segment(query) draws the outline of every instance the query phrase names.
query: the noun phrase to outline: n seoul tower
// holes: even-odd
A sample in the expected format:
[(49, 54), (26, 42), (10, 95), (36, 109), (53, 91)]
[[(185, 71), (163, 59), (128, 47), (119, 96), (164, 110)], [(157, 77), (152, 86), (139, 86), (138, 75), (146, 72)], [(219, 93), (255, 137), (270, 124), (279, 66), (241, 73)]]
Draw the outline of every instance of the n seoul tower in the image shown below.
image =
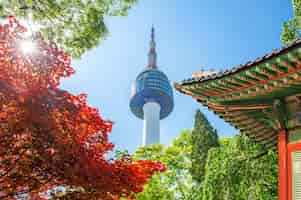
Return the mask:
[(163, 72), (158, 69), (157, 64), (157, 59), (154, 26), (151, 30), (151, 34), (150, 49), (148, 55), (148, 64), (146, 68), (138, 75), (135, 81), (132, 86), (132, 91), (130, 101), (130, 108), (133, 114), (137, 117), (143, 120), (143, 146), (147, 146), (156, 143), (160, 143), (160, 120), (166, 118), (172, 111), (174, 106), (173, 97), (173, 93), (172, 88), (169, 81), (167, 77)]

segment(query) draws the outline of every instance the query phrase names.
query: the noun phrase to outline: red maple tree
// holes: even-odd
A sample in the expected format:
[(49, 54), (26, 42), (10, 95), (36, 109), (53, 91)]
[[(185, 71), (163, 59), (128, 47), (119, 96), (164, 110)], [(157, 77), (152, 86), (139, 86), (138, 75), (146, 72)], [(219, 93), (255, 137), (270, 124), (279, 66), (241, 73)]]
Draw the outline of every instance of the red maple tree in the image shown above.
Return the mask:
[(53, 43), (45, 41), (40, 35), (36, 34), (30, 38), (35, 44), (36, 50), (30, 54), (23, 53), (19, 43), (28, 40), (25, 33), (27, 29), (18, 23), (14, 17), (9, 17), (9, 23), (0, 25), (0, 199), (13, 199), (25, 195), (34, 199), (43, 199), (44, 192), (59, 186), (67, 188), (75, 188), (76, 192), (72, 194), (72, 199), (117, 199), (121, 197), (134, 198), (134, 194), (141, 191), (149, 178), (154, 174), (165, 170), (165, 166), (161, 163), (142, 160), (134, 162), (130, 159), (112, 160), (105, 160), (105, 154), (113, 148), (113, 144), (108, 141), (108, 134), (111, 130), (112, 122), (101, 118), (97, 109), (88, 106), (86, 102), (86, 94), (76, 96), (58, 88), (60, 78), (70, 76), (76, 72), (70, 67), (70, 57)]

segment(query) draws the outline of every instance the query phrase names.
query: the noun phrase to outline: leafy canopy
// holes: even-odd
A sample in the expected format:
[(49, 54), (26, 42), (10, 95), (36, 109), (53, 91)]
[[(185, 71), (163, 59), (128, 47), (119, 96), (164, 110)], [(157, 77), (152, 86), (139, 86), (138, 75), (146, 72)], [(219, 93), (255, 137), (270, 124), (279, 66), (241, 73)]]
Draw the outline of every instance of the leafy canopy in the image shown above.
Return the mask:
[(148, 147), (139, 147), (133, 155), (133, 159), (147, 159), (155, 161), (159, 161), (166, 164), (168, 169), (165, 173), (158, 174), (153, 177), (144, 188), (143, 192), (137, 194), (137, 200), (147, 200), (162, 199), (167, 200), (188, 199), (188, 198), (192, 184), (192, 179), (190, 173), (191, 163), (189, 157), (191, 150), (191, 130), (183, 130), (179, 135), (179, 137), (174, 140), (170, 146), (166, 146), (159, 144), (155, 144)]
[(205, 173), (205, 166), (207, 158), (208, 151), (213, 147), (215, 147), (219, 146), (217, 133), (211, 125), (203, 113), (199, 110), (197, 110), (195, 114), (194, 125), (194, 127), (192, 133), (192, 147), (191, 156), (190, 154), (192, 164), (191, 171), (194, 180), (200, 183), (201, 183)]
[[(276, 152), (269, 151), (264, 147), (253, 142), (246, 136), (239, 134), (232, 138), (218, 138), (215, 131), (211, 126), (205, 116), (198, 110), (195, 116), (195, 126), (193, 131), (186, 130), (181, 132), (178, 138), (175, 139), (170, 146), (166, 146), (157, 144), (149, 147), (140, 147), (133, 155), (134, 159), (144, 159), (157, 160), (167, 164), (168, 170), (164, 173), (158, 174), (153, 177), (144, 188), (143, 192), (136, 194), (137, 200), (151, 200), (155, 199), (174, 200), (243, 200), (247, 199), (260, 200), (264, 199), (277, 200), (278, 157)], [(195, 130), (202, 130), (196, 133)]]
[(216, 148), (212, 148), (209, 152), (206, 164), (205, 179), (202, 187), (199, 192), (202, 193), (202, 200), (242, 200), (247, 199), (260, 200), (264, 199), (275, 200), (277, 199), (277, 191), (278, 163), (277, 152), (269, 151), (262, 146), (256, 144), (247, 137), (240, 134), (232, 138), (224, 138), (221, 142), (221, 147)]
[(155, 173), (165, 171), (165, 166), (159, 162), (144, 160), (121, 159), (117, 160), (106, 160), (105, 156), (114, 146), (107, 138), (112, 126), (112, 122), (101, 118), (97, 109), (91, 107), (86, 103), (86, 94), (74, 95), (58, 88), (60, 79), (71, 75), (75, 72), (70, 65), (71, 61), (68, 55), (57, 47), (55, 43), (49, 43), (40, 35), (36, 35), (30, 39), (35, 45), (36, 50), (28, 55), (20, 47), (21, 43), (28, 40), (25, 28), (11, 16), (8, 24), (0, 24), (0, 167), (0, 199), (13, 199), (18, 198), (25, 194), (31, 199), (47, 199), (46, 191), (54, 190), (58, 187), (72, 188), (75, 192), (71, 193), (70, 199), (97, 199), (110, 200), (125, 197), (133, 197), (136, 193), (141, 192), (148, 179)]
[(44, 38), (52, 41), (56, 43), (73, 57), (80, 57), (83, 53), (92, 48), (97, 46), (102, 39), (104, 39), (108, 32), (104, 20), (106, 16), (123, 16), (127, 14), (127, 12), (137, 0), (24, 0), (20, 1), (16, 0), (6, 0), (4, 1), (0, 1), (0, 16), (4, 17), (11, 16), (15, 16), (20, 20), (24, 20), (32, 30), (39, 29), (42, 33)]
[(293, 18), (283, 23), (281, 39), (283, 44), (285, 45), (289, 45), (291, 43), (295, 40), (300, 38), (301, 37), (300, 33), (301, 25), (301, 1), (299, 0), (292, 0), (293, 6), (294, 14)]

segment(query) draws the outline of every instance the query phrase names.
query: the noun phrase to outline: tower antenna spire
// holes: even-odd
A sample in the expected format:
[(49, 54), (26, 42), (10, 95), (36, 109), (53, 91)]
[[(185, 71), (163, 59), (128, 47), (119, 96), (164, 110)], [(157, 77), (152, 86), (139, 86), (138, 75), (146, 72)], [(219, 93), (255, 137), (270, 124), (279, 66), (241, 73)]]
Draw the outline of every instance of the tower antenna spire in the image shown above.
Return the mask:
[(154, 41), (155, 39), (155, 32), (154, 25), (152, 25), (151, 32), (151, 40)]
[(148, 67), (151, 68), (157, 68), (157, 55), (156, 51), (155, 47), (156, 49), (155, 36), (155, 29), (153, 24), (151, 30), (151, 34), (150, 49), (148, 55)]

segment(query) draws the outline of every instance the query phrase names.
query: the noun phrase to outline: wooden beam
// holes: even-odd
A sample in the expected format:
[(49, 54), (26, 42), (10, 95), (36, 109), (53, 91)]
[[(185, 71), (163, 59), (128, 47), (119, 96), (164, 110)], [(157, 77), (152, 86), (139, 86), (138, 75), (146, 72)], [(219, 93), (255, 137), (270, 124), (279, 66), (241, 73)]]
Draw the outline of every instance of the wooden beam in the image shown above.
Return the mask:
[(212, 96), (213, 94), (210, 90), (202, 88), (203, 87), (191, 87), (191, 85), (189, 89), (189, 86), (186, 87), (188, 87), (187, 89), (198, 95), (202, 95), (208, 97), (208, 96)]
[[(253, 131), (249, 132), (253, 135), (255, 136), (253, 137), (261, 137), (268, 134), (272, 132), (274, 132), (274, 131), (269, 129), (269, 128), (264, 127), (264, 128), (259, 129), (255, 131)], [(259, 133), (254, 133), (257, 132)]]
[(295, 70), (295, 68), (290, 62), (289, 58), (287, 57), (281, 57), (276, 59), (277, 64), (283, 67), (287, 68), (287, 72), (291, 72)]
[(206, 84), (205, 82), (204, 87), (208, 89), (208, 90), (212, 90), (213, 89), (215, 93), (221, 93), (225, 91), (226, 89), (227, 91), (227, 87), (225, 90), (225, 88), (220, 86), (214, 81), (210, 81), (210, 82)]
[(255, 125), (256, 124), (260, 125), (262, 124), (254, 119), (250, 118), (251, 119), (245, 120), (234, 121), (234, 122), (239, 124), (240, 126), (251, 125), (249, 124)]
[(226, 117), (241, 117), (243, 114), (242, 113), (238, 111), (233, 111), (235, 112), (231, 111), (218, 111), (218, 112), (223, 114), (221, 115), (224, 115)]
[(248, 123), (254, 122), (255, 120), (247, 116), (244, 116), (240, 118), (231, 119), (231, 121), (235, 123), (239, 123), (243, 122)]
[(267, 79), (271, 79), (271, 77), (272, 77), (276, 74), (270, 74), (268, 70), (266, 69), (268, 68), (266, 68), (262, 65), (258, 66), (255, 67), (255, 72), (263, 76), (267, 77)]
[(278, 163), (279, 167), (278, 182), (278, 200), (288, 200), (288, 183), (287, 176), (288, 178), (287, 163), (287, 134), (285, 129), (282, 129), (278, 131)]
[(258, 110), (269, 109), (272, 107), (267, 105), (261, 106), (225, 106), (227, 107), (223, 106), (219, 106), (211, 104), (206, 105), (211, 109), (218, 111), (235, 111), (252, 110)]
[(267, 70), (272, 71), (274, 74), (275, 72), (277, 77), (280, 73), (281, 75), (281, 71), (278, 70), (275, 66), (275, 64), (269, 63), (265, 63), (265, 68), (266, 66)]
[(259, 81), (266, 81), (267, 79), (262, 78), (262, 77), (257, 74), (255, 74), (257, 73), (251, 70), (247, 70), (249, 71), (246, 71), (246, 75), (250, 77)]
[(264, 145), (266, 146), (266, 147), (273, 150), (277, 150), (277, 141), (279, 140), (276, 140), (272, 142)]
[(229, 80), (227, 79), (229, 78), (223, 78), (225, 79), (221, 79), (219, 82), (219, 84), (223, 84), (225, 86), (223, 87), (228, 87), (230, 90), (231, 91), (234, 89), (241, 87), (241, 85), (234, 83)]
[(297, 67), (301, 65), (301, 63), (299, 53), (295, 52), (291, 53), (289, 53), (288, 56), (289, 61), (290, 61), (296, 64)]
[(244, 131), (254, 129), (264, 129), (267, 127), (262, 124), (258, 122), (259, 123), (253, 124), (252, 124), (245, 126), (241, 127), (240, 130)]
[(277, 140), (278, 136), (275, 132), (271, 132), (270, 134), (267, 134), (260, 137), (255, 137), (259, 140), (256, 140), (262, 144), (266, 144), (269, 143), (274, 140)]
[(263, 65), (262, 66), (260, 72), (261, 72), (268, 75), (270, 77), (276, 77), (278, 75), (276, 71), (270, 69), (265, 65), (267, 64)]

